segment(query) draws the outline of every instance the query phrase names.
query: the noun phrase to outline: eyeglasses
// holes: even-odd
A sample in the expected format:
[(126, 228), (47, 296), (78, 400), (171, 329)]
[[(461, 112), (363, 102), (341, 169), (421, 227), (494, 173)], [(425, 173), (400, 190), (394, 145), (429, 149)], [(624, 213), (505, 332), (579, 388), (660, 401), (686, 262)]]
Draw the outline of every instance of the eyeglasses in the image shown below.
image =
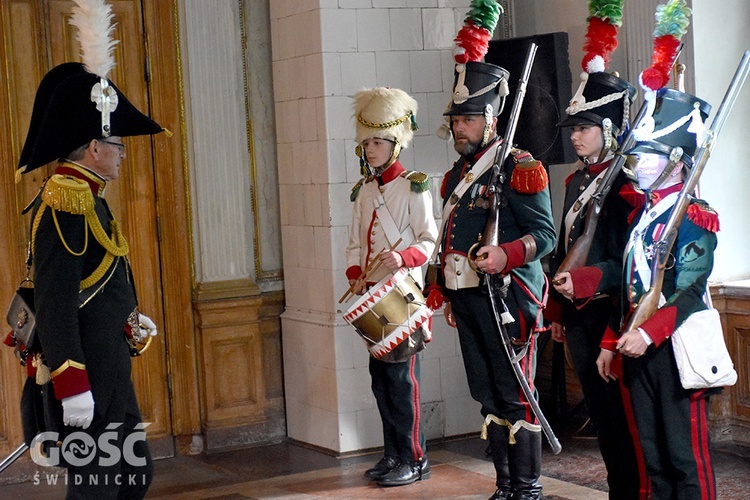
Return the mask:
[(125, 149), (125, 145), (126, 144), (113, 142), (102, 139), (98, 141), (101, 142), (117, 147), (119, 153), (123, 153)]

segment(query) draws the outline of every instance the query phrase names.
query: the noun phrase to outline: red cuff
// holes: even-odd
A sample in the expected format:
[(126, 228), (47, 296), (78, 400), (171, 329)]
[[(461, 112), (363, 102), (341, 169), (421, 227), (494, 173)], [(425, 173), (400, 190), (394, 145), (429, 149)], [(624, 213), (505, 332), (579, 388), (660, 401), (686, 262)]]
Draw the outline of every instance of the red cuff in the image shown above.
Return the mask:
[(563, 305), (552, 297), (549, 297), (548, 301), (544, 310), (544, 318), (554, 323), (563, 324)]
[(72, 396), (83, 393), (91, 389), (87, 372), (84, 365), (69, 360), (52, 373), (52, 380), (54, 388), (55, 397), (59, 400)]
[(404, 267), (412, 268), (421, 266), (427, 262), (427, 256), (422, 253), (417, 247), (408, 247), (402, 251), (398, 252), (401, 256), (403, 260)]
[(603, 337), (600, 343), (600, 348), (614, 352), (618, 352), (617, 351), (616, 345), (619, 338), (618, 334), (608, 326), (604, 333)]
[(603, 274), (603, 272), (598, 268), (594, 266), (587, 266), (575, 269), (569, 271), (574, 287), (574, 295), (576, 299), (585, 299), (593, 297), (596, 293)]
[(362, 271), (361, 267), (359, 266), (350, 266), (346, 271), (346, 275), (349, 280), (355, 280), (361, 275)]
[(507, 262), (505, 267), (502, 271), (502, 274), (506, 274), (512, 270), (524, 264), (525, 258), (525, 246), (521, 240), (516, 240), (511, 242), (502, 244), (500, 246), (505, 252), (507, 256)]
[(640, 326), (649, 336), (653, 340), (655, 347), (659, 347), (662, 343), (672, 335), (675, 329), (677, 310), (677, 306), (667, 306), (659, 309), (648, 319)]

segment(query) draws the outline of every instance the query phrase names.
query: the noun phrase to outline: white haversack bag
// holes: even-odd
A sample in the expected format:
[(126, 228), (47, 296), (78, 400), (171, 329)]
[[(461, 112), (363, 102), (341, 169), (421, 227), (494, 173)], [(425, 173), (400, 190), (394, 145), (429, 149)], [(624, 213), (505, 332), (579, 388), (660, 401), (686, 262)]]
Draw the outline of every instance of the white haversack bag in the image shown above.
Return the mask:
[(719, 313), (716, 309), (711, 308), (692, 313), (680, 326), (671, 337), (675, 359), (680, 377), (681, 385), (686, 389), (697, 389), (730, 386), (736, 384), (737, 374), (725, 343)]

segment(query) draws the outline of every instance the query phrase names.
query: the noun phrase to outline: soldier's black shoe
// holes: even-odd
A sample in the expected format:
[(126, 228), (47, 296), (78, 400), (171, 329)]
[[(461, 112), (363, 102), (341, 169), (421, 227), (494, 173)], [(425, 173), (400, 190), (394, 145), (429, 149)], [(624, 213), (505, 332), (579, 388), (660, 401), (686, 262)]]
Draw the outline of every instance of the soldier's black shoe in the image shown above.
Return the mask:
[(382, 477), (377, 483), (381, 486), (398, 486), (411, 484), (419, 480), (426, 480), (431, 476), (430, 465), (426, 456), (421, 462), (413, 462), (403, 461), (395, 468), (387, 474)]
[(513, 498), (512, 493), (511, 491), (504, 491), (499, 489), (488, 499), (491, 500), (508, 500)]
[(384, 456), (375, 466), (365, 471), (365, 475), (368, 479), (375, 480), (381, 479), (384, 476), (399, 465), (399, 461), (396, 457), (388, 456)]

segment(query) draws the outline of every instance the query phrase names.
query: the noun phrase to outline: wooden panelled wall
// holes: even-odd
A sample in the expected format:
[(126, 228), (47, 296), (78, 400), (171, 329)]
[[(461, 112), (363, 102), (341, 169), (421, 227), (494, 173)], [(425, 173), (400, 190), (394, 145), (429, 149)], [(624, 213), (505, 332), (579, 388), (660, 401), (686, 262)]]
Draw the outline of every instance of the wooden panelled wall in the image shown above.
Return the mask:
[(734, 363), (738, 376), (737, 383), (732, 387), (724, 389), (721, 395), (713, 398), (711, 409), (712, 437), (715, 440), (729, 441), (746, 446), (750, 446), (750, 286), (750, 282), (745, 282), (744, 286), (725, 285), (712, 288), (713, 305), (721, 314), (723, 328), (728, 349)]

